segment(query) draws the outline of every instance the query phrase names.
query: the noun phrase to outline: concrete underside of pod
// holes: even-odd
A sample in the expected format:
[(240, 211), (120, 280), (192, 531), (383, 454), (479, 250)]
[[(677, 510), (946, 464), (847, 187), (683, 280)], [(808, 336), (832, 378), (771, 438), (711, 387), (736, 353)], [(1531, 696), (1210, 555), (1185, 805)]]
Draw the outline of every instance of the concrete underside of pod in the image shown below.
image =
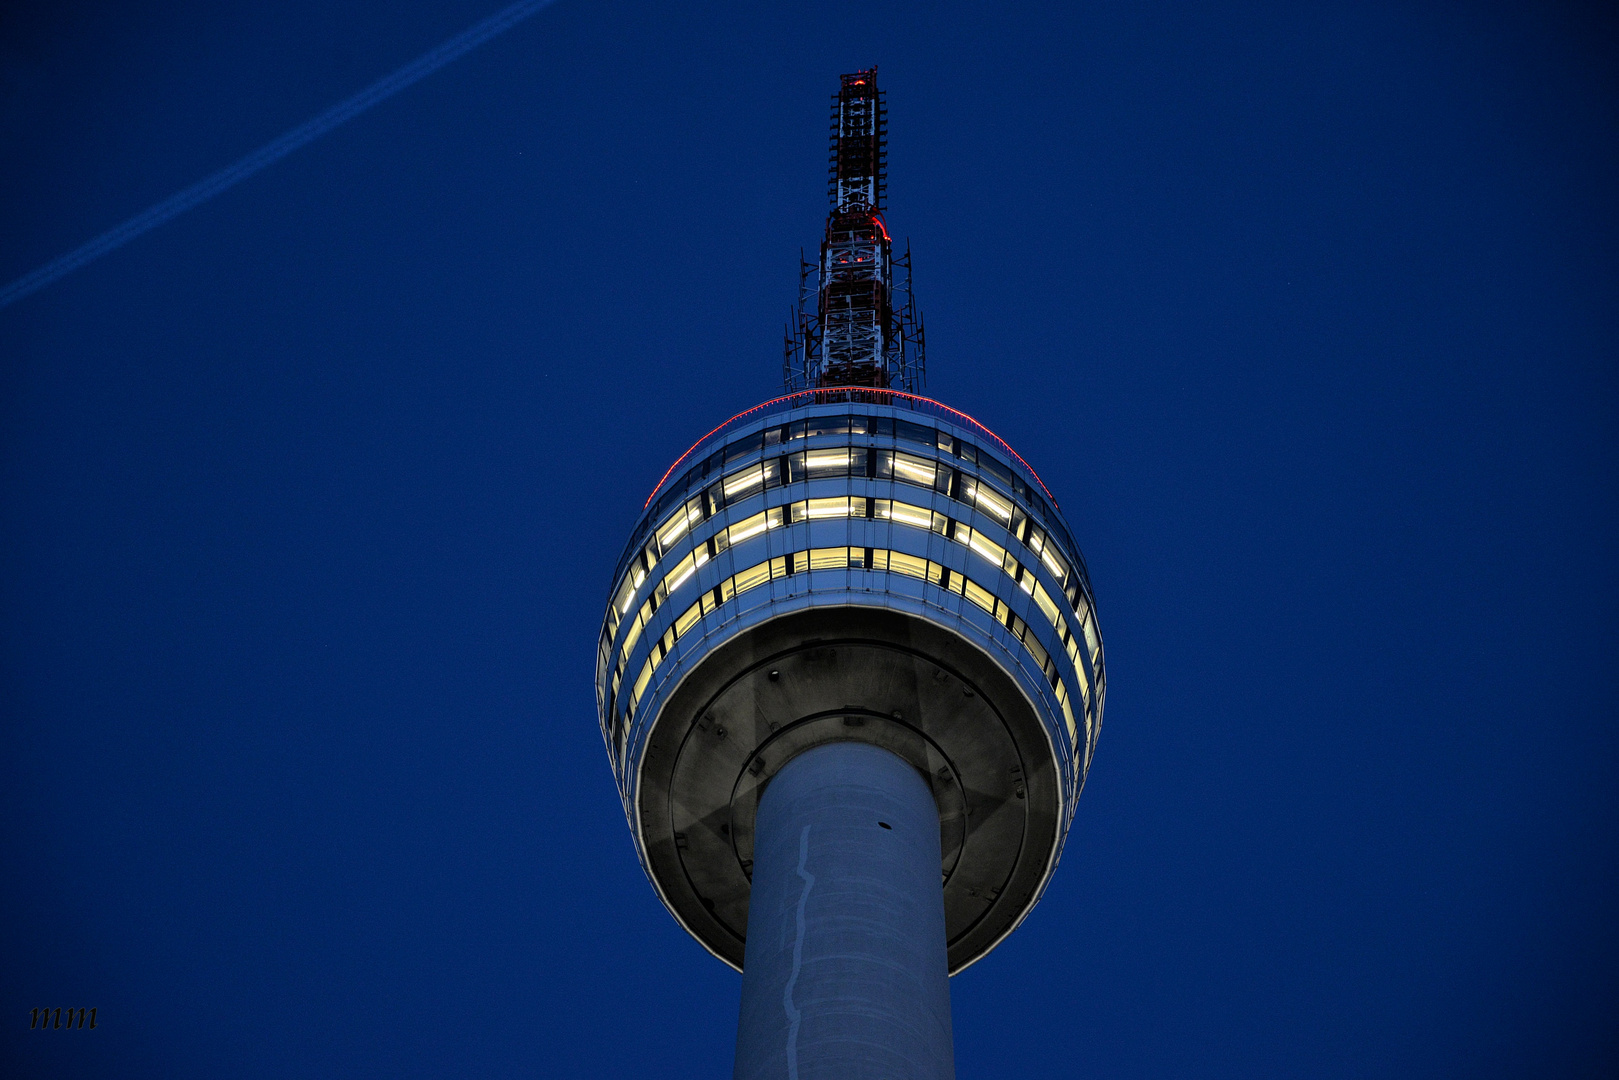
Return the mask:
[(815, 608), (787, 614), (738, 634), (707, 654), (661, 707), (643, 751), (636, 798), (639, 837), (653, 882), (677, 919), (713, 953), (740, 970), (744, 957), (755, 815), (760, 795), (778, 770), (805, 749), (835, 741), (867, 742), (888, 749), (916, 767), (928, 782), (939, 809), (948, 961), (952, 974), (978, 959), (1014, 928), (1035, 902), (1054, 863), (1063, 810), (1054, 747), (1023, 689), (988, 653), (959, 634), (906, 613), (861, 606)]

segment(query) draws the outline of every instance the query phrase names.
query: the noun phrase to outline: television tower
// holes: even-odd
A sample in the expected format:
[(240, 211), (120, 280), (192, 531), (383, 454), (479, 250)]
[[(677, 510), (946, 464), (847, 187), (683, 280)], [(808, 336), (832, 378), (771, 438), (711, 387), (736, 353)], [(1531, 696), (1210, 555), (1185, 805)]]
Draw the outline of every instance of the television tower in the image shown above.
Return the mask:
[(639, 859), (668, 910), (708, 951), (744, 973), (735, 1072), (737, 1080), (954, 1076), (948, 977), (977, 961), (1011, 932), (1035, 905), (1055, 869), (1100, 730), (1105, 683), (1102, 647), (1085, 563), (1049, 491), (1012, 447), (967, 415), (923, 396), (923, 333), (910, 288), (910, 254), (895, 259), (884, 222), (885, 104), (873, 69), (843, 76), (833, 106), (829, 217), (818, 263), (801, 263), (800, 299), (786, 338), (785, 394), (732, 417), (700, 440), (667, 471), (648, 500), (616, 569), (599, 647), (596, 682), (601, 726)]

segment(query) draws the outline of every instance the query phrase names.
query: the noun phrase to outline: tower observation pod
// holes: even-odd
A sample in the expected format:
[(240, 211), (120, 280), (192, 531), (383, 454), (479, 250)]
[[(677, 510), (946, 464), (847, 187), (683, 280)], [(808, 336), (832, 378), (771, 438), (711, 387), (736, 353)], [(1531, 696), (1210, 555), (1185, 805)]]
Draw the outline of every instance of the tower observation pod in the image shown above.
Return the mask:
[(786, 393), (726, 420), (672, 465), (652, 493), (616, 567), (599, 644), (596, 683), (601, 726), (639, 859), (666, 907), (707, 950), (743, 973), (735, 1075), (740, 1080), (953, 1077), (948, 977), (982, 958), (1029, 914), (1055, 870), (1100, 731), (1106, 677), (1094, 601), (1084, 561), (1050, 491), (1013, 448), (967, 414), (923, 396), (923, 335), (910, 288), (910, 255), (895, 258), (884, 221), (885, 109), (874, 69), (843, 76), (833, 104), (830, 209), (818, 263), (802, 262), (800, 297), (786, 336)]

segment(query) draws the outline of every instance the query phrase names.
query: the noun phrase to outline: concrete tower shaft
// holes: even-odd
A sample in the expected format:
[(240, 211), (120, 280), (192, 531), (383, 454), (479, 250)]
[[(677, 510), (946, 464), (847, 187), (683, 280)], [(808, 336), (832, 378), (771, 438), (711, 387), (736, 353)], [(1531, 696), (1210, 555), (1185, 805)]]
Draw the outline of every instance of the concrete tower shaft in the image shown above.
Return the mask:
[(748, 941), (737, 1042), (735, 1080), (774, 1080), (779, 1077), (838, 1080), (872, 1074), (885, 1077), (948, 1077), (954, 1071), (939, 870), (938, 814), (927, 782), (903, 759), (870, 744), (845, 741), (819, 746), (794, 758), (777, 776), (760, 802)]

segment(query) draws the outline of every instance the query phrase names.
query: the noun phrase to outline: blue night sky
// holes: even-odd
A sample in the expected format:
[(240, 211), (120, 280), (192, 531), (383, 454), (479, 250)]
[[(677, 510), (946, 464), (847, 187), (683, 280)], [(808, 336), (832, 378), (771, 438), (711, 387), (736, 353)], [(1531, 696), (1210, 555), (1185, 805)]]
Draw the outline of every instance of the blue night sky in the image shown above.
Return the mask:
[[(562, 1), (244, 183), (0, 313), (0, 1075), (23, 1078), (729, 1076), (740, 980), (677, 928), (638, 868), (598, 734), (592, 680), (596, 634), (619, 547), (652, 484), (697, 435), (778, 390), (781, 324), (824, 217), (827, 103), (839, 73), (878, 63), (891, 110), (889, 229), (912, 243), (930, 344), (930, 394), (981, 418), (1042, 472), (1088, 556), (1108, 651), (1109, 705), (1095, 764), (1054, 883), (1021, 930), (951, 985), (961, 1077), (1610, 1077), (1619, 1072), (1619, 452), (1619, 19), (1557, 4), (730, 5)], [(0, 12), (0, 280), (10, 281), (251, 151), (497, 10), (482, 0), (238, 3), (11, 0)], [(97, 1031), (29, 1032), (34, 1006), (97, 1006)]]

